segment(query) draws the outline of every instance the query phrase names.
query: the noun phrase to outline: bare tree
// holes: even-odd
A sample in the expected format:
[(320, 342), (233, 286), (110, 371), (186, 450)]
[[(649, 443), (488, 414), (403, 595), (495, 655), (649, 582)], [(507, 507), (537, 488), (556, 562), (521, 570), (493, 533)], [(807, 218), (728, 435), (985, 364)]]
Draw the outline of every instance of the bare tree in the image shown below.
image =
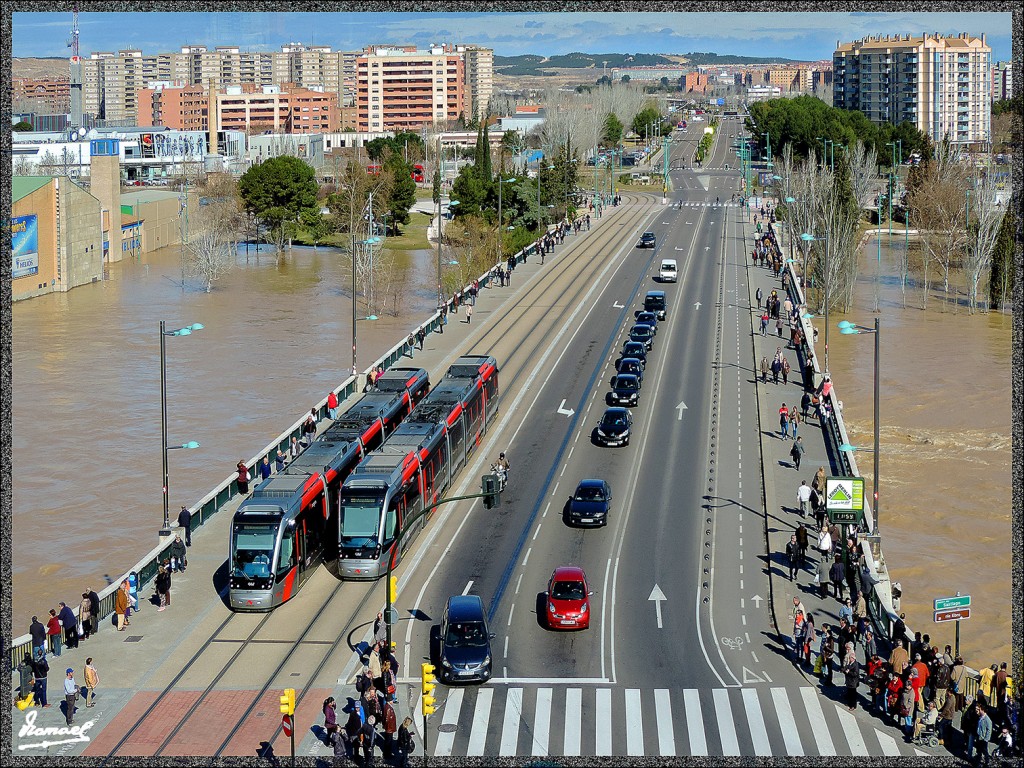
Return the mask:
[(877, 153), (873, 145), (868, 151), (861, 140), (857, 140), (855, 144), (851, 149), (849, 155), (849, 164), (851, 180), (855, 199), (859, 208), (863, 211), (870, 203), (871, 185), (876, 176)]
[(973, 315), (978, 309), (978, 288), (982, 274), (990, 267), (994, 248), (1005, 211), (997, 202), (994, 185), (990, 179), (981, 179), (972, 192), (973, 212), (973, 221), (969, 222), (964, 263), (964, 270), (968, 279), (969, 293), (969, 310)]
[(230, 201), (218, 201), (198, 207), (191, 220), (192, 228), (189, 239), (185, 247), (188, 255), (187, 270), (191, 276), (200, 278), (204, 281), (207, 293), (211, 292), (213, 283), (233, 268), (235, 262), (230, 243), (236, 230), (236, 222), (241, 209)]

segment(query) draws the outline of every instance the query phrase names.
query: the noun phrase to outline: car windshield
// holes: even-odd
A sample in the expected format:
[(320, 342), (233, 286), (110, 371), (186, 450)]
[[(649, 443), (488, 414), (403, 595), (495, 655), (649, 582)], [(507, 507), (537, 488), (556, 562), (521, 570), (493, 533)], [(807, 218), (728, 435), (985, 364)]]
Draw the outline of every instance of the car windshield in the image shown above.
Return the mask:
[(625, 417), (622, 415), (616, 415), (606, 414), (603, 419), (602, 426), (609, 427), (614, 427), (623, 426), (627, 423)]
[(606, 498), (603, 488), (599, 486), (581, 486), (577, 489), (575, 498), (579, 501), (602, 501)]
[(551, 590), (551, 598), (561, 600), (582, 600), (586, 595), (585, 585), (579, 581), (555, 581)]
[(638, 342), (628, 342), (624, 350), (629, 356), (638, 358), (639, 359), (644, 352), (643, 345)]
[(487, 643), (487, 634), (483, 622), (466, 622), (462, 623), (450, 623), (444, 642), (450, 647), (484, 647)]
[(618, 376), (616, 382), (616, 388), (623, 390), (632, 390), (638, 388), (638, 383), (636, 378), (631, 376)]
[(648, 324), (656, 322), (656, 317), (654, 313), (648, 312), (644, 312), (637, 316), (637, 323), (644, 323)]
[(643, 325), (638, 325), (633, 328), (631, 335), (639, 337), (645, 337), (651, 335), (651, 330), (649, 326)]

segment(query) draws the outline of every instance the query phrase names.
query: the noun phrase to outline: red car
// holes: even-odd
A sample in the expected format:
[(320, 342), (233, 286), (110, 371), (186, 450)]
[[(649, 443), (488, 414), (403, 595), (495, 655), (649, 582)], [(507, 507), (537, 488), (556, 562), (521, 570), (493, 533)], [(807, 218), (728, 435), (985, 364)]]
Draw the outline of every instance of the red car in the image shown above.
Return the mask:
[(550, 629), (588, 629), (590, 622), (590, 609), (589, 598), (593, 593), (589, 588), (585, 573), (582, 568), (571, 566), (564, 566), (555, 569), (548, 584), (546, 604), (547, 624)]

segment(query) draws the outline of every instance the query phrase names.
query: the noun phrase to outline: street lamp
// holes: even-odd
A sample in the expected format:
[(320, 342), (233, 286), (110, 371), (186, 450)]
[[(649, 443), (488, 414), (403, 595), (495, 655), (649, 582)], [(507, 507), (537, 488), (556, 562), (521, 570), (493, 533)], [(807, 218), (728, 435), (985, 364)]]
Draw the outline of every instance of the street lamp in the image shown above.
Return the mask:
[[(824, 236), (825, 246), (824, 277), (823, 276), (824, 288), (824, 312), (825, 322), (824, 349), (824, 358), (825, 366), (824, 375), (828, 375), (829, 370), (828, 361), (828, 346), (829, 324), (828, 320), (829, 308), (829, 242), (827, 231)], [(820, 239), (808, 233), (802, 233), (800, 237), (803, 242), (811, 242)], [(805, 263), (806, 261), (806, 250), (805, 252)]]
[(175, 449), (192, 449), (200, 447), (199, 442), (191, 441), (179, 445), (169, 446), (167, 435), (166, 361), (165, 337), (170, 336), (186, 336), (197, 330), (205, 328), (202, 324), (196, 323), (171, 331), (167, 331), (165, 321), (161, 320), (159, 325), (160, 337), (161, 393), (162, 460), (163, 480), (162, 494), (163, 514), (163, 525), (159, 535), (168, 537), (171, 533), (169, 514), (168, 479), (168, 451)]
[[(878, 536), (878, 523), (879, 517), (878, 506), (880, 436), (880, 424), (879, 420), (880, 406), (880, 321), (876, 316), (873, 328), (862, 327), (844, 320), (837, 324), (841, 333), (845, 335), (854, 335), (864, 333), (873, 333), (875, 337), (874, 362), (874, 436), (873, 458), (874, 462), (873, 492), (874, 534)], [(858, 449), (854, 446), (845, 443), (840, 446), (839, 450), (847, 452)]]
[(515, 177), (503, 180), (499, 173), (498, 181), (499, 191), (498, 214), (498, 256), (497, 261), (500, 262), (503, 257), (502, 245), (504, 230), (502, 211), (502, 184), (514, 182), (517, 180)]

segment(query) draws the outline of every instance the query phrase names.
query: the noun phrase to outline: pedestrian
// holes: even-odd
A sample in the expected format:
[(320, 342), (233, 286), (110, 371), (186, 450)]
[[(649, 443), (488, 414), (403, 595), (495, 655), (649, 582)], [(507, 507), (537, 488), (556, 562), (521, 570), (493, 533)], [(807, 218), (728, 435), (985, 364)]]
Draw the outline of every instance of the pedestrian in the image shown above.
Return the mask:
[(858, 662), (851, 646), (847, 644), (842, 670), (845, 678), (846, 699), (847, 707), (852, 711), (856, 711), (857, 695), (857, 690), (860, 680), (860, 664)]
[[(790, 411), (790, 425), (792, 436), (794, 440), (798, 439), (798, 430), (801, 422), (801, 418), (799, 413), (794, 406)], [(784, 362), (783, 372), (784, 376), (784, 384), (785, 382), (785, 373), (788, 367), (788, 363)]]
[(774, 357), (771, 365), (771, 369), (773, 377), (773, 383), (778, 385), (782, 366), (781, 361), (778, 357)]
[[(810, 497), (811, 490), (804, 479), (802, 480), (797, 492), (797, 499), (801, 518), (806, 517), (806, 514)], [(793, 447), (796, 448), (796, 442)]]
[(79, 643), (78, 622), (71, 607), (62, 601), (59, 604), (59, 610), (58, 614), (64, 634), (64, 645), (69, 649), (76, 649)]
[(23, 657), (23, 661), (18, 665), (19, 679), (19, 690), (18, 703), (24, 702), (23, 706), (18, 707), (22, 709), (34, 703), (35, 694), (34, 691), (34, 682), (33, 661), (31, 653), (26, 653)]
[(366, 373), (366, 380), (364, 386), (363, 393), (366, 393), (372, 390), (374, 386), (374, 372), (372, 369)]
[(96, 667), (94, 666), (92, 657), (87, 657), (84, 671), (84, 678), (86, 690), (86, 708), (94, 707), (94, 700), (95, 690), (98, 686), (100, 680)]
[(941, 709), (944, 704), (947, 697), (951, 678), (951, 670), (940, 657), (936, 662), (931, 675), (931, 684), (932, 690), (937, 707)]
[(988, 745), (992, 738), (992, 722), (983, 704), (979, 701), (976, 705), (978, 720), (976, 731), (976, 745), (978, 749), (977, 759), (973, 760), (976, 766), (982, 762), (987, 766), (989, 761)]
[(421, 325), (416, 333), (416, 337), (418, 345), (419, 350), (423, 350), (426, 334), (424, 329)]
[(336, 393), (333, 390), (328, 393), (327, 402), (328, 416), (332, 421), (337, 419), (338, 398)]
[[(191, 514), (189, 510), (186, 506), (182, 506), (178, 516), (177, 522), (178, 526), (182, 528), (185, 538), (185, 546), (191, 547)], [(279, 449), (277, 453), (280, 466), (278, 471), (283, 468), (283, 461), (284, 455)]]
[(827, 597), (830, 574), (829, 562), (825, 556), (822, 556), (817, 565), (817, 569), (814, 582), (818, 586), (819, 592), (819, 597), (823, 599)]
[(804, 662), (808, 667), (812, 666), (811, 660), (813, 645), (816, 641), (816, 635), (813, 615), (808, 612), (804, 622), (802, 640), (802, 647), (801, 649)]
[(81, 639), (88, 639), (92, 632), (92, 604), (88, 592), (82, 592), (82, 600), (79, 607), (79, 623), (82, 629)]
[(169, 576), (166, 570), (162, 564), (158, 570), (155, 580), (155, 587), (159, 600), (158, 612), (164, 611), (167, 606), (167, 597), (169, 590), (168, 580)]
[(264, 456), (260, 465), (260, 472), (261, 480), (268, 480), (272, 472), (272, 468), (270, 462), (269, 454)]
[[(834, 590), (834, 596), (838, 599), (842, 600), (844, 596), (845, 568), (841, 555), (836, 555), (830, 569), (830, 577)], [(852, 609), (851, 611), (851, 619), (852, 617)]]
[(407, 346), (407, 351), (411, 359), (414, 357), (415, 343), (415, 337), (413, 333), (410, 333), (407, 338), (406, 344)]
[(769, 315), (767, 309), (761, 314), (760, 321), (760, 332), (762, 336), (766, 336), (766, 333), (769, 320)]
[(91, 607), (90, 611), (92, 622), (91, 634), (98, 634), (100, 616), (100, 602), (98, 594), (92, 588), (88, 588), (87, 591)]
[(877, 645), (873, 635), (873, 632), (869, 626), (865, 632), (863, 638), (863, 643), (865, 654), (865, 663), (873, 657), (877, 655)]
[[(275, 458), (275, 472), (280, 473), (284, 471), (287, 460), (287, 455), (278, 447)], [(186, 544), (190, 545), (190, 541), (186, 540)]]
[[(796, 470), (799, 471), (801, 461), (805, 448), (802, 442), (802, 437), (797, 437), (792, 446), (791, 447), (790, 454)], [(804, 509), (802, 504), (801, 509), (802, 517)], [(808, 501), (809, 499), (809, 493), (810, 489), (808, 489)]]
[(822, 560), (827, 560), (831, 554), (832, 544), (832, 539), (827, 527), (822, 525), (819, 530), (817, 538), (817, 548)]
[(989, 667), (980, 671), (979, 692), (979, 701), (986, 706), (993, 706), (992, 696), (993, 690), (993, 685), (997, 670), (997, 665), (993, 664)]
[(795, 534), (799, 549), (800, 552), (799, 563), (802, 567), (806, 562), (806, 552), (809, 546), (809, 541), (808, 532), (803, 522), (801, 522), (796, 530)]
[(801, 398), (801, 412), (803, 420), (807, 420), (811, 403), (811, 394), (805, 390)]
[(64, 683), (64, 687), (66, 707), (66, 722), (69, 727), (73, 724), (73, 717), (78, 694), (78, 687), (74, 677), (74, 670), (70, 667), (66, 669), (66, 675)]
[(310, 413), (307, 417), (302, 427), (303, 438), (307, 447), (311, 445), (316, 436), (317, 428), (316, 409), (312, 408)]
[(835, 644), (835, 640), (832, 629), (830, 625), (824, 624), (823, 631), (819, 652), (822, 659), (822, 677), (824, 682), (829, 685), (833, 685), (833, 672), (832, 659), (834, 655)]
[(472, 317), (474, 306), (471, 302), (470, 304), (467, 304), (466, 311), (466, 323), (470, 325)]
[(944, 745), (948, 733), (957, 712), (956, 701), (956, 695), (947, 697), (939, 709), (939, 717), (937, 725), (939, 744), (940, 746)]
[(239, 494), (246, 495), (249, 493), (249, 487), (250, 475), (248, 469), (245, 464), (244, 460), (240, 459), (236, 464), (237, 474), (237, 483)]
[(804, 617), (805, 615), (802, 608), (797, 608), (794, 614), (793, 621), (792, 643), (793, 653), (793, 660), (794, 666), (798, 666), (802, 656), (802, 645)]
[(373, 768), (374, 762), (374, 750), (378, 736), (376, 729), (377, 716), (369, 715), (361, 726), (357, 734), (357, 740), (358, 748), (362, 748), (363, 762), (365, 768)]
[(781, 360), (781, 372), (783, 380), (783, 385), (788, 385), (788, 376), (791, 369), (790, 365), (784, 356)]
[(33, 658), (45, 658), (46, 648), (47, 628), (39, 621), (37, 616), (33, 616), (29, 630), (33, 651)]
[(381, 643), (375, 643), (368, 657), (368, 663), (375, 688), (378, 690), (383, 690), (382, 669), (382, 664), (380, 654)]
[(894, 634), (893, 639), (895, 644), (889, 658), (889, 666), (895, 674), (902, 676), (909, 663), (909, 655), (905, 646), (905, 640)]
[(333, 738), (339, 731), (339, 726), (337, 722), (336, 709), (336, 699), (332, 696), (330, 696), (323, 701), (322, 710), (324, 717), (324, 729), (326, 733), (326, 739), (329, 744), (333, 744)]
[(290, 439), (289, 451), (290, 459), (294, 461), (302, 451), (298, 438), (293, 435)]
[(116, 590), (114, 604), (118, 631), (124, 631), (125, 627), (128, 623), (126, 615), (128, 608), (128, 594), (124, 588), (127, 582), (122, 582), (122, 587)]
[(780, 428), (780, 438), (785, 440), (788, 436), (789, 411), (785, 403), (782, 404), (778, 412)]
[(761, 379), (762, 383), (767, 383), (767, 379), (769, 370), (769, 364), (766, 356), (763, 356), (760, 363), (760, 367)]
[(786, 546), (786, 555), (788, 563), (789, 573), (789, 580), (792, 581), (799, 568), (800, 551), (795, 532)]
[(33, 679), (35, 699), (35, 702), (44, 708), (49, 708), (50, 706), (47, 700), (47, 677), (49, 670), (49, 665), (43, 657), (32, 660)]
[(398, 729), (397, 720), (397, 716), (394, 708), (390, 702), (385, 702), (383, 709), (383, 729), (382, 748), (385, 754), (386, 759), (391, 760), (394, 756), (395, 749), (394, 747), (395, 735)]
[(51, 652), (57, 657), (61, 657), (62, 643), (62, 631), (61, 622), (57, 615), (56, 609), (49, 609), (49, 617), (46, 627), (46, 634), (50, 644)]
[(415, 749), (415, 745), (411, 730), (413, 723), (412, 717), (406, 717), (398, 729), (396, 744), (395, 765), (399, 768), (408, 768), (409, 762), (409, 757)]
[(760, 310), (763, 298), (763, 293), (762, 288), (758, 287), (755, 294), (758, 309)]
[(775, 325), (776, 327), (777, 337), (782, 338), (783, 333), (784, 322), (781, 316), (777, 316)]
[(824, 466), (819, 466), (812, 482), (812, 489), (816, 490), (819, 494), (823, 494), (825, 490), (826, 472)]

